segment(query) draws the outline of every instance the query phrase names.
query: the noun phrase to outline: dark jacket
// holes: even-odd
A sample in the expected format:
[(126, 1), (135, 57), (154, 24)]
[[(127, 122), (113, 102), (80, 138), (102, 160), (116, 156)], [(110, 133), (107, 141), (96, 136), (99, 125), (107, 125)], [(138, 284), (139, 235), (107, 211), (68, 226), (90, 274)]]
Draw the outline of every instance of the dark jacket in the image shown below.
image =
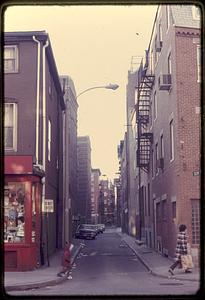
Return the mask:
[(175, 259), (178, 261), (182, 260), (181, 259), (181, 255), (187, 255), (187, 239), (188, 239), (187, 235), (185, 231), (181, 232), (179, 232), (177, 238), (177, 243), (175, 253)]

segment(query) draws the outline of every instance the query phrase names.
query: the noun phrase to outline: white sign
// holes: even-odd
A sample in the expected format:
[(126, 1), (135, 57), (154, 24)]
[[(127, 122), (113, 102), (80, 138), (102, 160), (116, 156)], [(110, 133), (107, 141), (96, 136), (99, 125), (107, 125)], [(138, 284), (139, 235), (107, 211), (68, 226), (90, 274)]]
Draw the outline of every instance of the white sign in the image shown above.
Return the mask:
[(44, 202), (43, 208), (43, 212), (54, 212), (54, 203), (53, 199), (45, 199)]
[(199, 176), (200, 175), (200, 171), (193, 171), (193, 176)]

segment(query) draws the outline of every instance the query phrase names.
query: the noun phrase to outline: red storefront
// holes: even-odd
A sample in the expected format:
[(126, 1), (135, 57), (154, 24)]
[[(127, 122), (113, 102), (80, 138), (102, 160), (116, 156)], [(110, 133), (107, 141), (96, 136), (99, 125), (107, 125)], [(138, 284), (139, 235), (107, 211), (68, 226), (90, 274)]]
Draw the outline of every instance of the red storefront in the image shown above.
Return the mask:
[(32, 156), (5, 156), (5, 171), (4, 194), (4, 239), (5, 271), (24, 271), (33, 270), (39, 263), (40, 250), (41, 206), (41, 200), (42, 188), (41, 179), (43, 175), (42, 172), (36, 171), (33, 167), (33, 161)]

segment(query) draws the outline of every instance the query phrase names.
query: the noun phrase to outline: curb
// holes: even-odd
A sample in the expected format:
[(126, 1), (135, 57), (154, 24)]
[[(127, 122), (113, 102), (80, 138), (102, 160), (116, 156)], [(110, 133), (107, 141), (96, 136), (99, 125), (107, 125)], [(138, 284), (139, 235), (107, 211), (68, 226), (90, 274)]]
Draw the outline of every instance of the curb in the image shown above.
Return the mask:
[[(135, 249), (124, 239), (123, 240), (131, 250), (135, 253), (138, 258), (148, 271), (151, 275), (156, 276), (163, 278), (173, 279), (178, 280), (191, 281), (200, 282), (200, 278), (199, 280), (197, 279), (181, 278), (176, 275), (171, 276), (169, 275), (163, 275), (158, 273), (154, 271), (153, 270), (149, 265)], [(120, 236), (123, 238), (121, 234)]]
[[(67, 276), (63, 277), (62, 277), (54, 279), (48, 281), (25, 284), (22, 284), (14, 286), (4, 286), (5, 291), (20, 291), (24, 290), (35, 289), (47, 286), (51, 286), (62, 283), (63, 282), (67, 280)], [(76, 250), (72, 257), (71, 258), (71, 268), (76, 258), (83, 247), (81, 244)]]

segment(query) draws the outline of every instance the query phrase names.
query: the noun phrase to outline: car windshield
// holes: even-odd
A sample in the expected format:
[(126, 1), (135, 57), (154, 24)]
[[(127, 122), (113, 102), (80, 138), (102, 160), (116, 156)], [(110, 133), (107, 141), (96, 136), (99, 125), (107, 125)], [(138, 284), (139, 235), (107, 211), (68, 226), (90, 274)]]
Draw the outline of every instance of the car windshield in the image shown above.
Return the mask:
[(79, 229), (94, 229), (94, 225), (88, 224), (81, 224), (79, 227)]

